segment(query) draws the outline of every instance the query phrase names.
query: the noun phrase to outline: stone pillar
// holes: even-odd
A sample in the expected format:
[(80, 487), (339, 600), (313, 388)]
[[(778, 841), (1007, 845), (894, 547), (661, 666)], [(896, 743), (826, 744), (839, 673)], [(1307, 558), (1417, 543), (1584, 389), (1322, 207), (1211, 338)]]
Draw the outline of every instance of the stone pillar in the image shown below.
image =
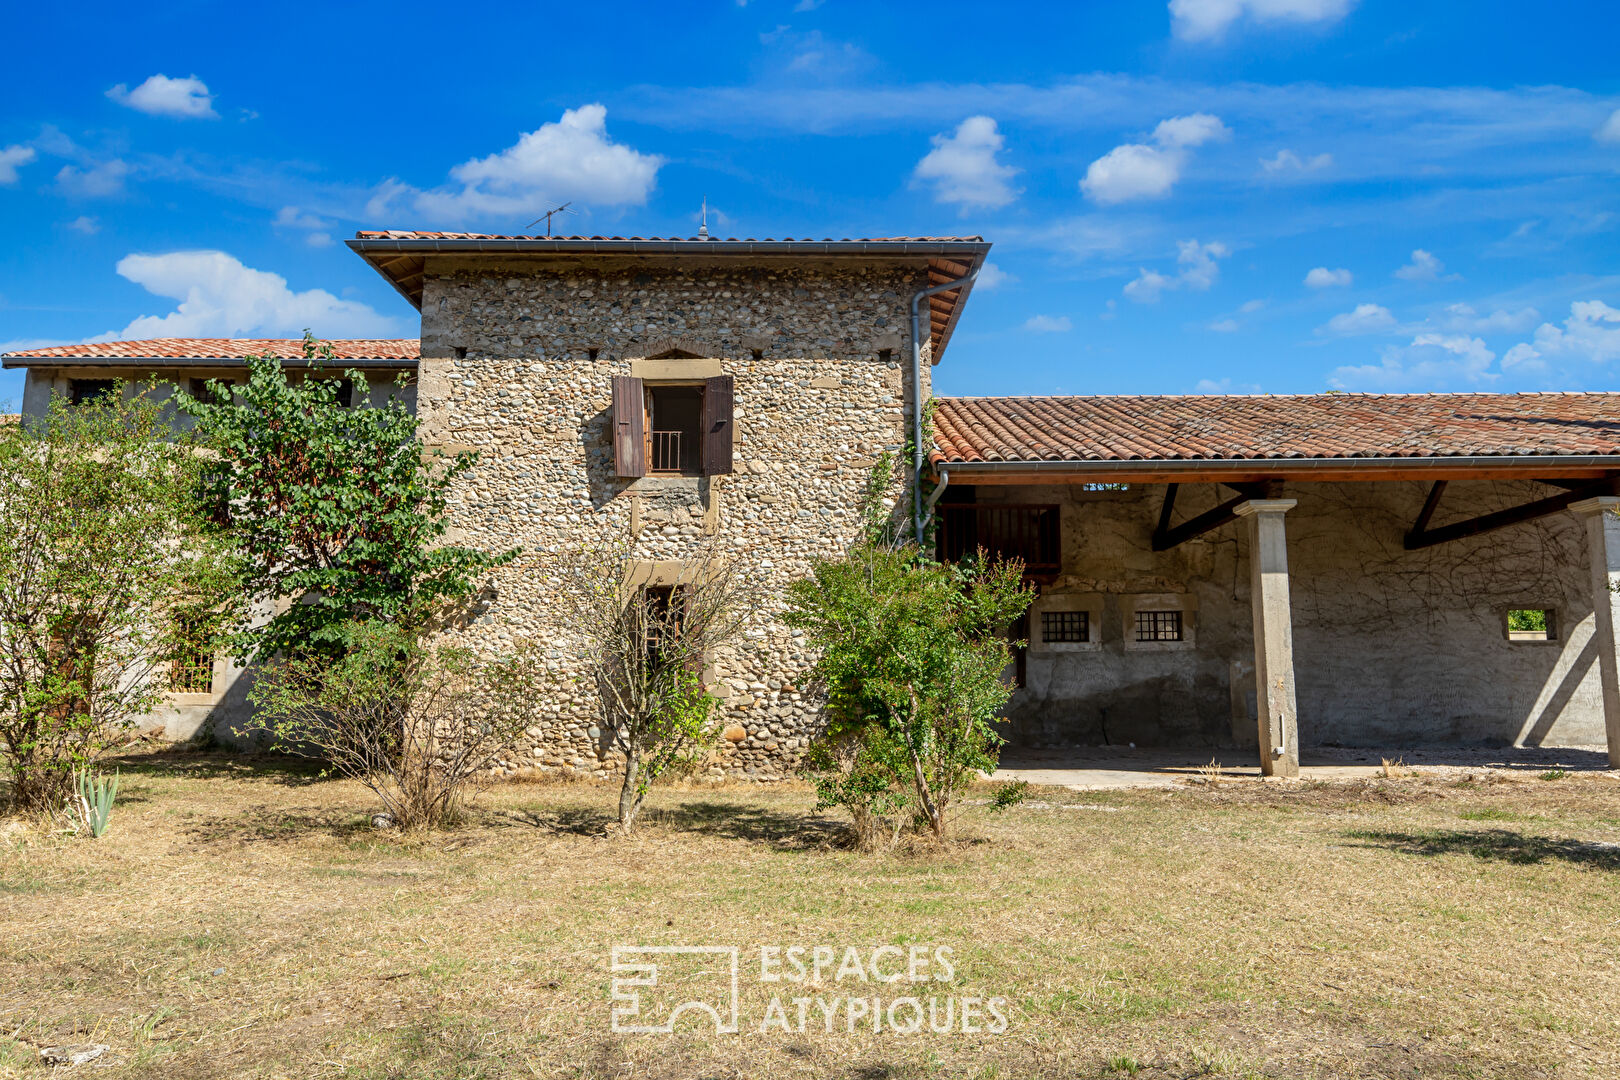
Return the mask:
[(1254, 499), (1236, 506), (1235, 513), (1248, 519), (1259, 744), (1262, 774), (1296, 778), (1299, 774), (1297, 719), (1291, 624), (1291, 612), (1284, 514), (1297, 504), (1293, 499)]
[(1620, 768), (1620, 659), (1617, 655), (1617, 641), (1620, 635), (1620, 596), (1615, 590), (1620, 587), (1620, 514), (1620, 496), (1600, 496), (1573, 503), (1569, 509), (1585, 517), (1591, 574), (1595, 624), (1594, 633), (1600, 669), (1604, 719), (1610, 768)]

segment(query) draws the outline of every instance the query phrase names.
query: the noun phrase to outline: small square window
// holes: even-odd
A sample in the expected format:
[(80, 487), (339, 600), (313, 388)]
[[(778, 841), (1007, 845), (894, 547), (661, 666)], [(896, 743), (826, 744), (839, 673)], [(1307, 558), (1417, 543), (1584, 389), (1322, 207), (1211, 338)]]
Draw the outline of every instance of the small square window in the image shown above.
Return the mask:
[(117, 387), (117, 381), (110, 379), (72, 379), (70, 383), (70, 403), (74, 406), (80, 406), (91, 402), (96, 399), (115, 392)]
[(1091, 493), (1123, 493), (1129, 489), (1129, 483), (1109, 482), (1087, 482), (1079, 485), (1080, 491)]
[(1151, 642), (1166, 641), (1178, 642), (1183, 640), (1183, 613), (1177, 609), (1169, 611), (1135, 611), (1135, 640), (1141, 642)]
[(690, 385), (650, 385), (647, 389), (648, 405), (649, 473), (666, 475), (695, 474), (700, 472), (702, 431), (703, 387)]
[(1042, 643), (1084, 643), (1090, 641), (1089, 630), (1089, 612), (1084, 610), (1077, 611), (1047, 611), (1041, 613)]
[(1506, 628), (1508, 641), (1557, 641), (1555, 611), (1551, 609), (1510, 609), (1506, 614)]
[(180, 640), (170, 667), (168, 688), (171, 692), (189, 694), (208, 694), (212, 692), (213, 678), (213, 656), (206, 643), (197, 640), (195, 623), (189, 620), (182, 620), (177, 627)]

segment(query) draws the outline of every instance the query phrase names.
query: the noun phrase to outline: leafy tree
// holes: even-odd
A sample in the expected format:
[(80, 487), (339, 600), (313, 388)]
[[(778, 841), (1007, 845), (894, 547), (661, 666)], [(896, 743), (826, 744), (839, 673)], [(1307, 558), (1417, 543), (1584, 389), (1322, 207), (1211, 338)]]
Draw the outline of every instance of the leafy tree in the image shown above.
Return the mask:
[(206, 461), (184, 440), (175, 440), (149, 386), (127, 395), (121, 383), (106, 394), (80, 406), (54, 396), (45, 416), (0, 426), (0, 750), (10, 774), (10, 800), (16, 809), (57, 810), (71, 794), (74, 772), (96, 758), (141, 714), (156, 705), (167, 688), (168, 669), (181, 649), (210, 647), (232, 628), (241, 611), (235, 586), (240, 564), (228, 537), (208, 525), (199, 497)]
[(465, 648), (429, 645), (407, 628), (372, 620), (345, 628), (341, 636), (349, 648), (337, 658), (308, 653), (272, 659), (255, 681), (249, 697), (280, 749), (325, 759), (336, 772), (361, 782), (376, 794), (393, 823), (406, 829), (452, 824), (489, 769), (532, 721), (539, 706), (541, 665), (527, 645), (506, 656), (486, 659)]
[(707, 692), (701, 672), (713, 650), (735, 640), (751, 607), (751, 587), (736, 566), (712, 547), (685, 563), (678, 581), (656, 588), (625, 579), (629, 551), (623, 544), (568, 552), (560, 562), (560, 600), (566, 623), (581, 640), (586, 669), (583, 679), (592, 690), (598, 718), (611, 743), (626, 759), (618, 810), (620, 829), (628, 835), (651, 785), (670, 769), (695, 762), (716, 741), (715, 699)]
[[(353, 627), (374, 620), (423, 629), (475, 595), (480, 575), (516, 556), (516, 550), (496, 555), (443, 542), (450, 487), (475, 465), (475, 454), (426, 454), (416, 440), (418, 422), (398, 394), (380, 406), (345, 407), (340, 400), (340, 380), (329, 375), (333, 352), (306, 333), (303, 363), (293, 364), (271, 356), (247, 357), (247, 382), (233, 385), (211, 380), (201, 398), (177, 389), (177, 407), (194, 418), (197, 437), (218, 457), (208, 475), (208, 497), (215, 514), (238, 537), (246, 558), (244, 590), (254, 601), (283, 602), (277, 615), (243, 634), (243, 652), (260, 661), (279, 653), (314, 652), (334, 657), (347, 651)], [(344, 370), (356, 403), (369, 400), (364, 373)]]
[(951, 802), (976, 770), (993, 770), (1001, 740), (991, 725), (1012, 691), (1002, 674), (1011, 659), (1010, 644), (1000, 633), (1029, 606), (1033, 594), (1021, 584), (1022, 565), (1015, 561), (987, 562), (982, 553), (976, 562), (954, 566), (922, 559), (912, 545), (897, 546), (869, 537), (841, 559), (817, 561), (810, 577), (790, 585), (787, 623), (805, 630), (809, 643), (820, 651), (815, 671), (827, 694), (827, 726), (819, 759), (827, 768), (818, 786), (823, 801), (850, 806), (860, 824), (865, 815), (910, 809), (939, 837), (947, 832)]

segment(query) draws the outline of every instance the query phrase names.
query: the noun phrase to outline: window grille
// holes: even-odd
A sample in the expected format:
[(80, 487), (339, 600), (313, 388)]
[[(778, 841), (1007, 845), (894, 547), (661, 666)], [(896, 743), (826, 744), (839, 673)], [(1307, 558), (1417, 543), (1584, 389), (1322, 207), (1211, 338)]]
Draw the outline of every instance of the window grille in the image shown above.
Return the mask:
[(1183, 613), (1177, 609), (1173, 611), (1136, 611), (1135, 616), (1135, 640), (1141, 642), (1164, 641), (1183, 641)]
[(174, 693), (197, 694), (207, 694), (212, 692), (213, 682), (213, 655), (205, 644), (197, 641), (194, 627), (183, 620), (179, 628), (179, 643), (170, 667), (169, 690)]
[(1052, 611), (1042, 612), (1042, 642), (1047, 643), (1080, 643), (1089, 642), (1089, 611)]

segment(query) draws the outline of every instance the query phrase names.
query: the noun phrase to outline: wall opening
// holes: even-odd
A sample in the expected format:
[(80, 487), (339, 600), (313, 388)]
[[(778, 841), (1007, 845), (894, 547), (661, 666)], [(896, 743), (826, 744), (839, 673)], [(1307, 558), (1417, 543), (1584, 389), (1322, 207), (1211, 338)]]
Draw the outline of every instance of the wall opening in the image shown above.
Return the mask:
[(1506, 630), (1508, 641), (1556, 641), (1556, 614), (1553, 609), (1543, 608), (1509, 609), (1506, 614)]

